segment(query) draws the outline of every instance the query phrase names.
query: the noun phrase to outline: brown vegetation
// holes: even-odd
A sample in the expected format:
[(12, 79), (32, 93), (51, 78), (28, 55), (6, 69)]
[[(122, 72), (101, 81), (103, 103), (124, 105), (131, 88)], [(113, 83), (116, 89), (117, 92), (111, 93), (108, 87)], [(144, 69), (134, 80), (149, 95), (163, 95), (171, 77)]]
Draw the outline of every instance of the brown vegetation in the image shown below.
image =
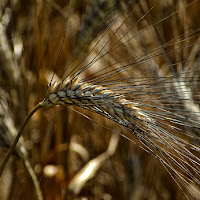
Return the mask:
[[(83, 62), (76, 69), (81, 69), (89, 63), (107, 41), (112, 37), (105, 49), (98, 56), (104, 55), (114, 45), (118, 47), (100, 59), (91, 67), (76, 76), (81, 80), (90, 84), (102, 85), (118, 94), (127, 92), (122, 100), (142, 102), (155, 107), (147, 107), (143, 104), (137, 108), (153, 113), (158, 111), (157, 106), (172, 110), (172, 116), (167, 115), (165, 110), (158, 115), (166, 114), (166, 118), (157, 120), (164, 121), (164, 130), (173, 129), (172, 133), (188, 142), (186, 146), (194, 154), (196, 163), (186, 157), (186, 161), (191, 162), (189, 168), (197, 179), (185, 188), (180, 189), (159, 161), (153, 154), (145, 152), (133, 129), (133, 133), (117, 123), (94, 112), (72, 105), (66, 107), (56, 106), (49, 108), (40, 108), (31, 118), (24, 131), (21, 139), (6, 167), (0, 180), (0, 199), (11, 200), (41, 199), (41, 192), (44, 200), (79, 199), (94, 199), (115, 200), (128, 199), (133, 200), (152, 199), (184, 199), (186, 194), (190, 200), (194, 198), (187, 192), (189, 188), (198, 199), (200, 190), (199, 181), (199, 170), (196, 175), (191, 168), (199, 169), (199, 149), (194, 152), (194, 147), (199, 148), (200, 111), (199, 107), (200, 97), (199, 93), (200, 83), (199, 43), (200, 23), (198, 19), (200, 11), (199, 1), (163, 1), (145, 0), (141, 0), (138, 5), (135, 1), (110, 1), (115, 5), (103, 4), (104, 1), (79, 1), (51, 0), (47, 1), (3, 0), (0, 4), (0, 151), (0, 159), (3, 159), (24, 119), (32, 108), (45, 98), (45, 92), (55, 70), (54, 80), (62, 81), (66, 75), (72, 71), (97, 42), (97, 46)], [(153, 119), (156, 120), (156, 116), (151, 116), (149, 121), (145, 113), (130, 122), (140, 128), (140, 134), (145, 131), (153, 138), (159, 131), (145, 124)], [(177, 114), (185, 119), (178, 118), (183, 124), (175, 124)], [(156, 141), (160, 148), (167, 152), (166, 146)], [(178, 156), (176, 144), (172, 151), (174, 157)], [(112, 35), (125, 20), (125, 23), (117, 34)], [(111, 25), (103, 40), (97, 41)], [(89, 170), (84, 180), (79, 178), (84, 174), (85, 170)], [(174, 144), (172, 140), (168, 137), (167, 142)], [(118, 141), (116, 134), (122, 134)], [(113, 78), (111, 70), (117, 74)], [(123, 70), (118, 71), (119, 67), (124, 66)], [(191, 176), (187, 170), (184, 175)], [(188, 137), (185, 133), (191, 134), (192, 138)], [(129, 91), (135, 90), (134, 95)], [(95, 15), (96, 11), (102, 14)], [(166, 80), (162, 77), (171, 77)], [(131, 77), (136, 79), (127, 79)]]

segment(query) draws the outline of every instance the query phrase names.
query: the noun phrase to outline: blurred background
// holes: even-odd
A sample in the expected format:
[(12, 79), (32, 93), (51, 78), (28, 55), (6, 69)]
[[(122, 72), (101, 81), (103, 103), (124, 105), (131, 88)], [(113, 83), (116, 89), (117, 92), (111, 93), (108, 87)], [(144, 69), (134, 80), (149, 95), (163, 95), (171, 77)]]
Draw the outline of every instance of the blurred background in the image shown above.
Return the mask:
[[(167, 172), (153, 155), (146, 152), (138, 146), (134, 136), (124, 128), (117, 124), (94, 113), (72, 106), (64, 108), (59, 106), (51, 108), (43, 108), (37, 111), (31, 119), (26, 128), (15, 152), (9, 161), (0, 180), (0, 200), (33, 200), (38, 199), (38, 192), (42, 194), (44, 200), (74, 199), (79, 200), (112, 200), (120, 200), (124, 199), (131, 200), (161, 200), (185, 199), (184, 195)], [(67, 65), (72, 62), (72, 58), (77, 57), (73, 61), (74, 65), (68, 68), (68, 72), (83, 58), (97, 41), (100, 36), (109, 26), (112, 18), (119, 16), (119, 20), (124, 20), (123, 16), (119, 15), (124, 8), (128, 10), (135, 7), (138, 1), (130, 1), (122, 0), (112, 1), (97, 0), (93, 1), (87, 0), (80, 1), (76, 0), (71, 1), (61, 0), (46, 0), (42, 1), (36, 0), (1, 0), (0, 5), (0, 151), (0, 160), (2, 160), (19, 128), (29, 111), (39, 102), (43, 100), (45, 91), (55, 70), (55, 78), (60, 78)], [(192, 1), (178, 1), (168, 0), (159, 2), (159, 6), (152, 10), (150, 23), (160, 20), (181, 8), (188, 7), (187, 11), (181, 10), (175, 17), (175, 21), (166, 20), (159, 24), (158, 29), (161, 33), (165, 42), (170, 41), (177, 34), (187, 38), (186, 30), (191, 29), (198, 34), (186, 42), (199, 41), (199, 17), (200, 9), (199, 2), (189, 5)], [(148, 34), (148, 30), (143, 32), (145, 46), (140, 43), (136, 44), (138, 52), (144, 52), (157, 47), (154, 41), (156, 36)], [(141, 1), (130, 21), (125, 24), (134, 23), (147, 12), (145, 9), (147, 4), (154, 5), (157, 1), (152, 0), (148, 1)], [(189, 57), (192, 49), (183, 49), (182, 57)], [(101, 59), (102, 64), (108, 65), (112, 56)], [(141, 23), (136, 26), (136, 31), (144, 29), (146, 25)], [(189, 59), (194, 59), (199, 52), (198, 48), (193, 54)], [(171, 55), (171, 59), (178, 60), (179, 53)], [(159, 64), (163, 64), (163, 59), (155, 58)], [(94, 72), (89, 70), (84, 74), (87, 76)], [(115, 57), (124, 56), (119, 52)], [(125, 136), (118, 137), (119, 133)], [(110, 29), (110, 35), (114, 30)], [(63, 39), (65, 39), (62, 50)]]

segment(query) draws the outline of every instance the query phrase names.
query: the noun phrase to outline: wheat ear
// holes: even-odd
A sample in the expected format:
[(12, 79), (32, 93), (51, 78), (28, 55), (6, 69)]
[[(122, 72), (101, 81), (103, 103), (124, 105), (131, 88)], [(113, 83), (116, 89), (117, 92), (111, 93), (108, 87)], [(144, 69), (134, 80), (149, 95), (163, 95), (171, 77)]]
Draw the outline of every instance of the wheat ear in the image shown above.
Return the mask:
[[(56, 105), (66, 106), (75, 105), (102, 115), (124, 126), (137, 136), (142, 145), (158, 159), (186, 196), (187, 196), (182, 189), (182, 187), (186, 188), (189, 193), (195, 198), (193, 194), (187, 185), (189, 184), (192, 188), (191, 182), (195, 181), (199, 185), (200, 181), (195, 177), (193, 173), (199, 176), (199, 165), (200, 159), (190, 152), (187, 148), (193, 149), (199, 151), (198, 147), (183, 139), (178, 137), (175, 133), (179, 132), (181, 133), (180, 129), (176, 127), (179, 123), (183, 122), (181, 116), (172, 113), (163, 109), (169, 122), (173, 124), (173, 126), (167, 123), (163, 123), (156, 117), (162, 117), (162, 114), (159, 115), (150, 111), (143, 109), (139, 103), (135, 102), (122, 94), (113, 91), (101, 85), (95, 85), (88, 83), (79, 81), (77, 77), (69, 78), (59, 83), (55, 82), (52, 86), (51, 84), (46, 91), (44, 101), (42, 102), (42, 106), (49, 107)], [(185, 126), (192, 126), (195, 128), (197, 127), (190, 122), (184, 122)], [(189, 134), (184, 134), (189, 137), (194, 137)], [(174, 177), (178, 179), (179, 183), (178, 183)], [(186, 176), (190, 176), (187, 180)]]
[(58, 105), (65, 106), (74, 105), (82, 107), (88, 109), (90, 109), (107, 117), (113, 119), (117, 119), (114, 121), (122, 121), (126, 120), (130, 122), (131, 120), (130, 116), (135, 112), (134, 116), (135, 115), (141, 112), (136, 103), (126, 99), (123, 95), (116, 93), (109, 89), (105, 87), (97, 85), (93, 85), (88, 83), (79, 82), (79, 78), (73, 79), (68, 78), (68, 79), (60, 83), (56, 82), (50, 86), (48, 88), (45, 94), (45, 98), (42, 105), (46, 107), (50, 107), (54, 105)]

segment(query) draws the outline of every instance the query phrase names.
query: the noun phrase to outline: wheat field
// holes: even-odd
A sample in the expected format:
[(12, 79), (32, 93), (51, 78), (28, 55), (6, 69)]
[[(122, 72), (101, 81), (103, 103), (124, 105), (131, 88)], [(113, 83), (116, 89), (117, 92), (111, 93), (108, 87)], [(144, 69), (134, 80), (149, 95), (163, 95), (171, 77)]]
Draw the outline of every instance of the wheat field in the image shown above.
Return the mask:
[(38, 109), (29, 120), (0, 177), (0, 200), (25, 200), (29, 199), (50, 200), (74, 199), (79, 200), (146, 200), (169, 200), (200, 199), (200, 64), (199, 60), (200, 52), (200, 1), (196, 0), (129, 0), (111, 0), (77, 1), (55, 0), (37, 1), (15, 0), (1, 0), (0, 6), (0, 163), (2, 163), (25, 119), (33, 108), (40, 103)]

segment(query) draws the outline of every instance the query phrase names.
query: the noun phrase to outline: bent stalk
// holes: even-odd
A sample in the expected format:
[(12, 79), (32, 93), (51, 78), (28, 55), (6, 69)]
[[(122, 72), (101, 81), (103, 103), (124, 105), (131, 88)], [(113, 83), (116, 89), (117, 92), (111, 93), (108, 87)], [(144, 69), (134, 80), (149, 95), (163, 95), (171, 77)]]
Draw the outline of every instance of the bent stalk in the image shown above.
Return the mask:
[(6, 154), (0, 166), (0, 178), (6, 165), (11, 155), (14, 151), (17, 144), (19, 140), (19, 139), (21, 136), (25, 127), (29, 120), (32, 116), (38, 109), (42, 107), (42, 103), (39, 103), (39, 104), (35, 106), (33, 110), (28, 114), (19, 131), (14, 141)]

